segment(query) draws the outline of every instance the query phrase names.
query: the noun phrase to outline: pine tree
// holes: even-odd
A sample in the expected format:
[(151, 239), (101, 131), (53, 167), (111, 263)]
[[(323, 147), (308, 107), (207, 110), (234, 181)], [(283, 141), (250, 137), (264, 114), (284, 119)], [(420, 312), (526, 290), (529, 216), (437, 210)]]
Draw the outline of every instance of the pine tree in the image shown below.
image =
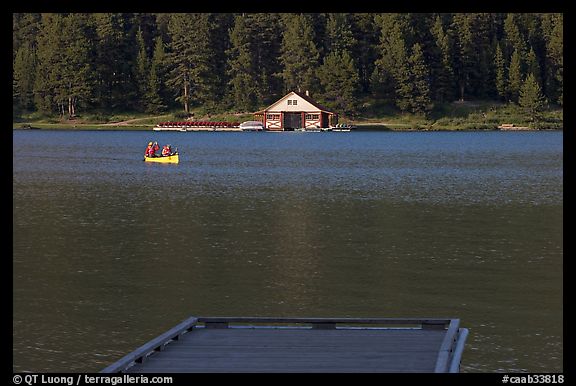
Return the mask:
[(369, 13), (355, 13), (351, 15), (351, 29), (355, 43), (350, 50), (352, 56), (356, 62), (362, 94), (368, 94), (370, 90), (370, 78), (375, 66), (374, 62), (377, 58), (376, 47), (378, 43), (378, 29), (374, 20), (374, 16)]
[(62, 62), (61, 54), (64, 50), (63, 44), (61, 38), (61, 32), (64, 28), (63, 23), (63, 16), (56, 14), (43, 14), (42, 17), (37, 37), (37, 62), (34, 85), (34, 99), (36, 108), (41, 112), (45, 114), (49, 114), (57, 111), (62, 115), (62, 110), (54, 100), (59, 75), (58, 68)]
[(150, 68), (146, 47), (143, 36), (142, 30), (140, 27), (136, 34), (136, 42), (138, 49), (135, 64), (134, 78), (137, 85), (137, 89), (138, 91), (136, 99), (138, 100), (137, 106), (137, 110), (142, 111), (146, 109), (146, 104), (145, 100), (148, 93), (148, 88), (150, 84), (149, 75), (150, 77)]
[(472, 57), (476, 65), (471, 68), (470, 75), (470, 88), (469, 93), (474, 96), (480, 98), (487, 98), (495, 94), (495, 90), (493, 82), (492, 64), (494, 55), (491, 44), (492, 40), (492, 16), (487, 13), (473, 13), (471, 16), (472, 43), (474, 48)]
[(530, 120), (534, 122), (538, 120), (541, 112), (545, 109), (546, 105), (545, 99), (542, 95), (540, 86), (531, 72), (526, 78), (521, 88), (519, 100), (519, 104), (522, 109), (530, 118)]
[(546, 94), (550, 100), (557, 102), (561, 105), (563, 104), (563, 14), (544, 14), (542, 17), (542, 24), (545, 46), (544, 69), (544, 86)]
[(359, 83), (359, 77), (353, 59), (347, 50), (337, 50), (327, 55), (318, 70), (318, 77), (323, 88), (323, 99), (328, 106), (349, 116), (354, 114), (357, 109), (357, 98)]
[(36, 54), (34, 48), (31, 44), (24, 43), (17, 50), (13, 68), (13, 79), (19, 92), (17, 101), (20, 107), (25, 110), (34, 110), (34, 86), (36, 67)]
[(21, 112), (20, 99), (20, 92), (15, 78), (13, 75), (13, 79), (12, 84), (13, 85), (12, 92), (12, 98), (13, 103), (12, 108), (13, 108), (12, 113), (14, 118), (18, 116)]
[[(409, 80), (409, 75), (407, 45), (411, 38), (412, 33), (408, 19), (405, 15), (393, 14), (382, 14), (375, 18), (380, 28), (381, 34), (378, 49), (379, 56), (375, 63), (375, 69), (372, 76), (371, 81), (372, 88), (374, 93), (381, 98), (392, 102), (397, 101), (397, 94)], [(400, 100), (404, 99), (401, 95)]]
[(158, 27), (157, 18), (155, 14), (151, 13), (133, 13), (134, 24), (134, 28), (136, 32), (136, 39), (138, 39), (138, 31), (140, 31), (144, 44), (143, 44), (146, 49), (147, 58), (151, 58), (153, 54), (154, 45), (156, 37), (162, 34)]
[(508, 83), (508, 88), (511, 101), (516, 102), (518, 101), (519, 92), (522, 85), (523, 76), (521, 68), (520, 54), (516, 49), (512, 55), (510, 62), (509, 70)]
[(507, 81), (506, 69), (506, 65), (500, 45), (498, 41), (496, 48), (494, 61), (495, 71), (495, 79), (496, 87), (498, 95), (503, 99), (501, 100), (506, 100), (508, 92)]
[[(329, 13), (302, 13), (309, 20), (312, 32), (311, 36), (311, 40), (319, 54), (319, 61), (321, 61), (328, 52), (328, 35), (327, 28)], [(286, 14), (281, 14), (286, 21)]]
[(429, 71), (424, 59), (423, 53), (419, 43), (415, 43), (412, 49), (412, 54), (408, 59), (410, 74), (409, 83), (404, 87), (408, 92), (403, 93), (405, 109), (411, 111), (412, 113), (426, 115), (432, 110), (433, 105), (430, 96), (429, 75)]
[(71, 118), (76, 116), (81, 106), (88, 107), (93, 97), (94, 83), (93, 76), (92, 53), (94, 52), (93, 39), (94, 33), (91, 26), (89, 14), (71, 13), (65, 19), (64, 29), (63, 33), (65, 50), (64, 62), (62, 66), (65, 90), (63, 92), (67, 100), (68, 116)]
[(295, 90), (303, 92), (306, 90), (314, 91), (318, 88), (315, 81), (315, 70), (318, 64), (319, 58), (319, 53), (314, 41), (311, 16), (303, 14), (286, 14), (284, 17), (284, 24), (286, 29), (283, 36), (281, 52), (281, 62), (283, 66), (282, 76), (284, 81), (285, 91)]
[(164, 90), (163, 80), (165, 72), (164, 68), (165, 66), (164, 60), (165, 54), (164, 49), (164, 45), (161, 34), (156, 38), (154, 51), (150, 66), (150, 71), (148, 79), (148, 85), (145, 99), (146, 111), (150, 113), (158, 113), (164, 111), (167, 106), (163, 100)]
[(453, 17), (453, 28), (456, 36), (455, 43), (456, 54), (454, 58), (455, 60), (455, 75), (458, 83), (459, 91), (459, 99), (463, 102), (466, 91), (471, 87), (471, 79), (477, 65), (476, 58), (474, 40), (471, 22), (472, 16), (468, 14), (455, 14)]
[(137, 84), (134, 80), (133, 72), (134, 60), (137, 55), (137, 46), (135, 39), (137, 27), (134, 23), (134, 15), (125, 13), (93, 13), (92, 17), (96, 32), (95, 39), (96, 43), (94, 60), (96, 80), (95, 101), (101, 108), (114, 109), (120, 108), (124, 109), (136, 106), (135, 100), (137, 96)]
[(171, 66), (167, 82), (177, 96), (176, 100), (183, 104), (185, 112), (189, 114), (191, 103), (200, 104), (209, 112), (214, 111), (223, 98), (225, 77), (224, 68), (226, 62), (224, 50), (228, 48), (222, 33), (229, 27), (226, 15), (218, 15), (207, 13), (199, 14), (172, 14), (169, 24), (170, 42), (170, 51), (167, 55)]
[(504, 22), (504, 26), (505, 40), (507, 44), (506, 48), (508, 57), (512, 55), (514, 51), (518, 52), (520, 59), (525, 58), (527, 54), (527, 49), (526, 42), (519, 28), (517, 23), (517, 19), (518, 15), (513, 13), (508, 13)]
[(441, 17), (437, 15), (431, 31), (435, 39), (434, 43), (437, 53), (432, 60), (432, 64), (435, 65), (434, 84), (431, 88), (434, 90), (434, 99), (440, 102), (452, 100), (454, 97), (454, 73), (452, 68), (451, 35), (445, 31)]
[(77, 115), (78, 109), (82, 103), (89, 105), (93, 99), (93, 92), (94, 86), (92, 60), (94, 33), (88, 14), (71, 13), (66, 16), (45, 14), (43, 16), (40, 35), (38, 37), (38, 63), (34, 88), (38, 108), (45, 113), (53, 112), (55, 107), (61, 117), (67, 116), (71, 118)]
[(12, 39), (13, 45), (12, 44), (13, 55), (13, 62), (17, 53), (21, 46), (28, 45), (32, 50), (36, 50), (37, 45), (36, 44), (37, 37), (39, 33), (42, 17), (40, 13), (12, 13), (13, 27)]
[(349, 52), (356, 43), (351, 28), (350, 18), (348, 14), (340, 13), (330, 13), (328, 16), (326, 29), (327, 41), (327, 52), (345, 51), (345, 50)]
[(280, 53), (282, 41), (282, 30), (276, 27), (281, 24), (280, 15), (276, 13), (257, 13), (253, 14), (246, 14), (246, 26), (249, 31), (251, 44), (252, 55), (256, 79), (256, 104), (259, 106), (268, 105), (283, 95), (284, 91), (282, 83), (282, 76), (279, 72), (281, 67), (280, 58)]
[(243, 15), (238, 15), (235, 19), (234, 27), (230, 32), (231, 47), (228, 51), (228, 73), (230, 77), (229, 84), (231, 88), (232, 101), (234, 106), (241, 111), (250, 111), (255, 108), (257, 100), (257, 89), (259, 82), (258, 78), (260, 74), (256, 66), (253, 47), (251, 28), (247, 24), (247, 17)]
[(210, 75), (215, 75), (210, 80), (208, 89), (209, 93), (205, 94), (203, 99), (199, 99), (199, 102), (208, 105), (211, 110), (219, 110), (225, 107), (226, 85), (228, 84), (229, 78), (226, 72), (226, 51), (230, 49), (231, 45), (229, 35), (229, 31), (233, 28), (234, 20), (234, 16), (229, 13), (211, 13), (206, 19), (209, 30), (209, 43), (206, 55), (208, 58), (209, 71)]
[(171, 52), (166, 55), (171, 65), (167, 80), (167, 84), (173, 91), (178, 102), (182, 103), (186, 114), (190, 113), (192, 74), (192, 69), (193, 65), (192, 58), (194, 47), (192, 41), (194, 34), (193, 24), (190, 19), (190, 14), (179, 13), (170, 15), (168, 29), (171, 40), (170, 47)]
[(380, 47), (381, 57), (376, 61), (377, 68), (383, 76), (380, 80), (385, 80), (387, 75), (393, 86), (393, 98), (395, 105), (403, 111), (408, 111), (420, 114), (426, 114), (431, 110), (430, 83), (430, 71), (426, 63), (422, 47), (419, 43), (412, 44), (411, 54), (407, 52), (407, 43), (415, 40), (415, 31), (410, 24), (409, 15), (385, 14), (378, 18), (382, 33)]
[(540, 70), (540, 66), (534, 50), (531, 46), (526, 62), (527, 66), (527, 74), (531, 74), (533, 75), (535, 80), (540, 84), (541, 82)]

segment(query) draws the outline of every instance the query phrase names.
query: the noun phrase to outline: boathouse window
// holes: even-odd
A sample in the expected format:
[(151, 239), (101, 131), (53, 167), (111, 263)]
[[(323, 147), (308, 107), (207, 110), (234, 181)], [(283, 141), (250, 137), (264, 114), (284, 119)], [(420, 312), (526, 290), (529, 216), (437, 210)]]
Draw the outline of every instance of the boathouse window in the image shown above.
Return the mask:
[(288, 100), (287, 102), (289, 102), (286, 104), (291, 105), (292, 105), (292, 100)]
[(271, 120), (278, 120), (280, 119), (280, 115), (278, 114), (267, 114), (267, 115), (266, 119)]
[(306, 120), (319, 119), (319, 114), (306, 114), (305, 117)]

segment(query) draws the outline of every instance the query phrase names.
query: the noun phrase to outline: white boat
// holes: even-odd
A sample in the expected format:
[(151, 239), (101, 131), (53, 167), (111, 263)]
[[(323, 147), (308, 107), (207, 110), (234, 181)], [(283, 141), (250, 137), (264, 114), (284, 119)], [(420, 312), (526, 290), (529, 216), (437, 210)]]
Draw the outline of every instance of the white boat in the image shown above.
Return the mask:
[(239, 126), (242, 131), (264, 131), (264, 125), (262, 122), (258, 121), (248, 121), (241, 123)]
[(353, 129), (356, 129), (356, 126), (345, 124), (338, 124), (332, 127), (331, 126), (332, 131), (339, 132), (350, 132), (352, 128)]

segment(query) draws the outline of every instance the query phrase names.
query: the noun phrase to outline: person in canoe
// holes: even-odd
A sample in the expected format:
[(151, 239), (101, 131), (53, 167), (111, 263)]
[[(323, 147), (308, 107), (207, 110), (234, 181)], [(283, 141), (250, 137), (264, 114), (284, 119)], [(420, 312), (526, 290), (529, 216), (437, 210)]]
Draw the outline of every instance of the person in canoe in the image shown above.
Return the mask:
[(147, 157), (151, 148), (152, 148), (153, 144), (152, 142), (149, 142), (147, 146), (145, 151), (144, 156)]
[(153, 142), (150, 142), (147, 147), (145, 156), (150, 157), (156, 157), (156, 151), (159, 150), (159, 146), (158, 146), (157, 142), (151, 143)]
[(171, 145), (169, 144), (165, 145), (164, 144), (162, 151), (162, 156), (168, 156), (172, 155), (172, 152)]

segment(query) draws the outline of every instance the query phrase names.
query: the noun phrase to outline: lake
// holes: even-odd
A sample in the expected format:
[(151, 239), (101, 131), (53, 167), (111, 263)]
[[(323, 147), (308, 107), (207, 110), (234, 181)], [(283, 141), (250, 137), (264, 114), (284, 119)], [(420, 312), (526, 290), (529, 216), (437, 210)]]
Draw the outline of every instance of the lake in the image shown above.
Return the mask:
[[(563, 132), (183, 133), (179, 132), (18, 130), (13, 132), (13, 371), (18, 372), (96, 372), (190, 316), (361, 317), (458, 317), (470, 332), (462, 360), (461, 372), (563, 372)], [(141, 160), (147, 143), (154, 140), (180, 149), (179, 165), (145, 163)]]

